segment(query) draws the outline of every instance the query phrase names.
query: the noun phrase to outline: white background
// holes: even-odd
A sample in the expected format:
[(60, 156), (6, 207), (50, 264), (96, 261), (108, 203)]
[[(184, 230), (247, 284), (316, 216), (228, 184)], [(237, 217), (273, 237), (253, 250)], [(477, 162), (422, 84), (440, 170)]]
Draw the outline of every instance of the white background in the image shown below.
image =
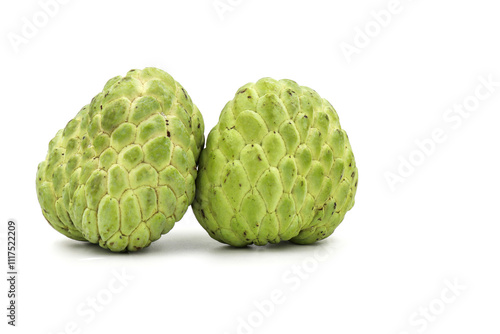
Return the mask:
[[(160, 332), (183, 333), (498, 333), (500, 306), (499, 236), (500, 86), (492, 87), (489, 95), (480, 78), (500, 82), (499, 4), (490, 0), (458, 1), (400, 0), (399, 11), (382, 28), (371, 13), (388, 9), (390, 0), (364, 1), (221, 0), (232, 9), (218, 13), (213, 0), (169, 1), (66, 1), (45, 23), (37, 0), (3, 1), (0, 6), (2, 71), (0, 82), (1, 106), (0, 121), (1, 151), (0, 174), (1, 266), (4, 278), (6, 270), (6, 220), (16, 218), (19, 228), (18, 328), (6, 326), (7, 284), (1, 279), (1, 331), (25, 333), (137, 333)], [(313, 246), (282, 245), (234, 249), (212, 240), (196, 221), (191, 211), (167, 234), (149, 248), (135, 254), (113, 254), (92, 245), (69, 240), (52, 229), (43, 218), (35, 194), (36, 165), (45, 158), (48, 142), (113, 76), (150, 65), (164, 69), (185, 87), (203, 114), (207, 132), (216, 124), (221, 109), (242, 84), (267, 76), (292, 79), (315, 90), (334, 105), (350, 138), (360, 175), (356, 204), (332, 237)], [(392, 189), (386, 179), (389, 172), (397, 175), (401, 161), (411, 159), (418, 162)], [(427, 141), (438, 128), (445, 137), (423, 156), (415, 141)], [(10, 41), (14, 35), (21, 38), (26, 20), (41, 26), (16, 47)], [(467, 102), (472, 111), (463, 119), (446, 110)], [(347, 58), (340, 47), (357, 46), (356, 53)], [(116, 273), (126, 272), (126, 283), (114, 282)], [(265, 302), (281, 291), (281, 303)], [(371, 28), (368, 42), (358, 33)], [(91, 300), (96, 298), (98, 311), (92, 311)], [(474, 97), (478, 86), (483, 100)]]

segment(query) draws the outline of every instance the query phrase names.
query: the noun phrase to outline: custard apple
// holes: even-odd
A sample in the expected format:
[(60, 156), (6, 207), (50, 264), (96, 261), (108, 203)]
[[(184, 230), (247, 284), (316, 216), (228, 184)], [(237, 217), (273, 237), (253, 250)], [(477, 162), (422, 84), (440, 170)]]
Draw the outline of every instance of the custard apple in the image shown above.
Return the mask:
[(232, 246), (261, 245), (287, 240), (300, 244), (309, 244), (328, 237), (342, 221), (345, 215), (353, 206), (358, 180), (358, 173), (349, 141), (345, 131), (341, 129), (336, 111), (328, 101), (322, 98), (313, 90), (290, 80), (277, 81), (270, 78), (264, 78), (255, 83), (250, 83), (240, 88), (233, 99), (227, 103), (220, 116), (218, 124), (212, 129), (207, 139), (207, 146), (202, 152), (198, 168), (197, 187), (193, 210), (199, 222), (212, 238)]
[(109, 80), (102, 91), (71, 120), (50, 142), (46, 160), (39, 164), (36, 181), (37, 195), (44, 216), (52, 227), (69, 238), (89, 241), (116, 252), (128, 250), (133, 251), (146, 247), (169, 231), (184, 214), (194, 198), (198, 158), (204, 142), (204, 123), (201, 115), (184, 88), (165, 72), (155, 68), (146, 68), (142, 70), (130, 70), (125, 77), (118, 76)]

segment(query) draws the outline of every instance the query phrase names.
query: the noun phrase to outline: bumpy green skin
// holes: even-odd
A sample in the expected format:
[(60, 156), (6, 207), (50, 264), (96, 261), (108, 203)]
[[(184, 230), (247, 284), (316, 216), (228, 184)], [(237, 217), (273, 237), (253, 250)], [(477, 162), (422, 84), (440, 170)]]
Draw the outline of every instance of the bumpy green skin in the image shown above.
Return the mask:
[(352, 208), (358, 180), (358, 174), (353, 154), (346, 133), (341, 129), (336, 111), (329, 102), (321, 98), (313, 89), (298, 86), (294, 81), (265, 78), (255, 83), (248, 84), (240, 88), (233, 99), (224, 107), (218, 123), (211, 131), (207, 139), (207, 146), (203, 151), (200, 158), (196, 197), (193, 203), (193, 210), (199, 222), (215, 240), (235, 246), (262, 245), (288, 240), (300, 244), (309, 244), (328, 237), (342, 221), (346, 212)]
[(111, 78), (101, 92), (70, 121), (64, 129), (59, 131), (50, 143), (46, 160), (39, 164), (36, 183), (38, 197), (44, 217), (56, 230), (70, 238), (96, 243), (113, 251), (135, 251), (145, 247), (169, 231), (184, 214), (194, 198), (197, 161), (204, 142), (204, 123), (201, 115), (182, 86), (164, 71), (152, 67), (142, 70), (132, 70), (124, 77)]

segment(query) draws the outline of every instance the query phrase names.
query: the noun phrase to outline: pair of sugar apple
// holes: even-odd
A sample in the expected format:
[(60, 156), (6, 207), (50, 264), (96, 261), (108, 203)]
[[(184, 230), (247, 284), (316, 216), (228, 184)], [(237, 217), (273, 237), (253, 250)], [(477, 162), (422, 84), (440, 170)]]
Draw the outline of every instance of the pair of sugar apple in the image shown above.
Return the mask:
[(140, 250), (167, 233), (182, 217), (191, 203), (196, 217), (212, 238), (234, 246), (261, 245), (288, 240), (300, 244), (308, 244), (329, 237), (354, 204), (358, 176), (353, 154), (346, 133), (341, 129), (336, 110), (312, 89), (297, 85), (294, 81), (265, 78), (241, 87), (223, 109), (218, 124), (211, 130), (204, 150), (204, 125), (202, 116), (184, 88), (165, 72), (155, 68), (129, 71), (125, 77), (118, 76), (109, 80), (104, 87), (50, 142), (47, 157), (38, 167), (36, 185), (38, 198), (44, 216), (52, 227), (69, 238), (89, 241), (115, 252)]

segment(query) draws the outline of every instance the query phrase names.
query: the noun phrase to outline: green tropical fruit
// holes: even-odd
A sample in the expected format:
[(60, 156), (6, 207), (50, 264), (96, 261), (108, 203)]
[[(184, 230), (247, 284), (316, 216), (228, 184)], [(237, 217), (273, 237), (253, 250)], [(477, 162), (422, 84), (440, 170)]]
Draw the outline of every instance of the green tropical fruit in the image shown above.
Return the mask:
[(198, 168), (197, 187), (193, 210), (199, 222), (213, 239), (235, 246), (262, 245), (288, 240), (300, 244), (309, 244), (328, 237), (342, 221), (345, 215), (353, 206), (358, 180), (358, 174), (352, 150), (346, 132), (341, 129), (336, 111), (327, 100), (323, 99), (312, 89), (299, 86), (295, 81), (264, 78), (255, 83), (250, 83), (240, 88), (223, 110), (218, 123), (211, 131), (207, 139), (207, 146), (202, 152)]
[(109, 80), (102, 91), (71, 120), (50, 142), (47, 157), (38, 167), (36, 185), (38, 198), (44, 216), (52, 227), (69, 238), (88, 241), (114, 251), (134, 251), (144, 248), (170, 230), (182, 217), (194, 199), (198, 157), (204, 142), (204, 123), (200, 113), (183, 87), (164, 71), (154, 68), (146, 68), (142, 70), (130, 70), (125, 77), (118, 76)]

